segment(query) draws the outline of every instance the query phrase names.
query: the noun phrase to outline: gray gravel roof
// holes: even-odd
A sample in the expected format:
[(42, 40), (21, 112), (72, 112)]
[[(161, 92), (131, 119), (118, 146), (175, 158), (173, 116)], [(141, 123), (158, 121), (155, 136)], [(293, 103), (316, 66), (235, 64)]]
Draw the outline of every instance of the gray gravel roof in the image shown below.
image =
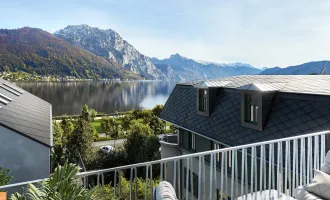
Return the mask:
[(17, 132), (29, 138), (34, 140), (47, 146), (51, 146), (51, 125), (51, 104), (18, 87), (11, 83), (0, 78), (0, 124)]

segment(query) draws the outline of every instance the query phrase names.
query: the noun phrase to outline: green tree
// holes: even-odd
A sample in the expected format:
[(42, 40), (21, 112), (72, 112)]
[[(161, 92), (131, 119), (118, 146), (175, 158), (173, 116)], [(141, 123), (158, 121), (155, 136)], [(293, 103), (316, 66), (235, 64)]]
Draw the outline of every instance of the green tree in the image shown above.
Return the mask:
[(116, 140), (119, 136), (120, 135), (122, 130), (122, 126), (118, 124), (117, 123), (114, 127), (114, 129), (113, 129), (111, 137), (114, 139), (114, 149), (116, 145)]
[(88, 106), (85, 104), (82, 109), (81, 118), (82, 118), (87, 121), (90, 121), (90, 117), (88, 109)]
[(95, 117), (96, 117), (97, 113), (94, 109), (91, 109), (90, 112), (90, 116), (92, 120), (93, 122)]
[(85, 189), (80, 183), (79, 185), (79, 180), (75, 178), (80, 169), (77, 165), (65, 163), (63, 167), (61, 166), (57, 167), (52, 175), (38, 187), (34, 186), (33, 184), (29, 184), (27, 188), (25, 193), (21, 194), (16, 193), (11, 196), (10, 200), (20, 200), (24, 199), (37, 200), (81, 200), (93, 200), (99, 199), (96, 194), (96, 189), (98, 188), (93, 188), (89, 190)]
[(9, 184), (13, 177), (9, 175), (10, 171), (9, 169), (2, 169), (0, 166), (0, 186), (6, 185)]
[(131, 123), (131, 118), (129, 116), (125, 115), (125, 116), (121, 118), (122, 122), (122, 125), (124, 129), (126, 132), (126, 134)]
[(149, 122), (148, 123), (150, 127), (153, 131), (154, 134), (157, 135), (162, 133), (164, 128), (164, 123), (155, 116), (153, 114), (153, 116), (149, 118)]
[(135, 163), (144, 162), (160, 158), (159, 154), (159, 150), (160, 146), (159, 138), (152, 134), (152, 131), (148, 125), (140, 124), (142, 123), (137, 123), (135, 122), (131, 127), (131, 133), (128, 135), (127, 139), (124, 143), (124, 149), (126, 153), (127, 157), (127, 161), (130, 163)]
[(152, 112), (155, 116), (159, 116), (163, 108), (163, 105), (156, 105), (152, 110)]

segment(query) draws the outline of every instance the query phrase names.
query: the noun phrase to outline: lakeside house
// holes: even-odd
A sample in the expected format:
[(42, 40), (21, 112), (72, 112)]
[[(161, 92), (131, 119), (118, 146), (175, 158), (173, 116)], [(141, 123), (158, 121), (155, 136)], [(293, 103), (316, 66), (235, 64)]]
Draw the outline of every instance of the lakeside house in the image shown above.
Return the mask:
[(18, 87), (11, 83), (0, 78), (0, 166), (1, 168), (10, 170), (10, 175), (13, 176), (11, 183), (15, 183), (50, 177), (50, 152), (52, 144), (52, 109), (51, 104)]
[[(178, 128), (178, 140), (174, 139), (173, 142), (161, 142), (162, 158), (184, 155), (237, 146), (302, 135), (326, 130), (330, 130), (330, 76), (304, 75), (291, 76), (275, 75), (271, 76), (253, 75), (244, 75), (211, 80), (195, 81), (177, 84), (167, 101), (160, 115), (161, 120), (170, 122)], [(199, 175), (198, 157), (195, 164), (190, 164), (196, 170), (192, 171), (194, 197), (198, 198), (198, 179)], [(226, 156), (226, 172), (231, 173), (233, 155), (230, 150)], [(181, 164), (181, 180), (186, 180), (187, 164), (184, 160)], [(238, 159), (238, 172), (242, 170), (241, 166), (242, 152), (237, 152), (235, 159)], [(220, 153), (215, 155), (217, 165), (220, 166), (222, 158)], [(255, 171), (257, 182), (260, 182), (260, 167)], [(229, 198), (231, 191), (224, 189), (222, 195)], [(264, 158), (269, 162), (269, 146), (264, 149), (267, 154)], [(208, 169), (204, 181), (209, 182), (210, 178)], [(261, 151), (258, 147), (255, 154), (260, 158)], [(251, 161), (248, 160), (247, 171), (251, 170)], [(215, 177), (221, 177), (219, 166)], [(207, 165), (211, 161), (209, 156), (205, 158)], [(173, 173), (173, 166), (168, 169), (168, 174)], [(184, 193), (186, 186), (182, 185), (182, 193)], [(219, 192), (220, 183), (216, 187)], [(277, 146), (273, 151), (277, 152)], [(285, 152), (282, 148), (283, 153), (285, 158)]]

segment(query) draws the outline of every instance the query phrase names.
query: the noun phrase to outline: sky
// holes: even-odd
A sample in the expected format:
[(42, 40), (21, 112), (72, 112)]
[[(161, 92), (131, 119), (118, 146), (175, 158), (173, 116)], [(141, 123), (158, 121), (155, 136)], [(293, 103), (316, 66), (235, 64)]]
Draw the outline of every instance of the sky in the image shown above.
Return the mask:
[(26, 26), (40, 28), (49, 32), (53, 32), (69, 25), (85, 24), (104, 29), (111, 29), (117, 32), (138, 50), (145, 55), (162, 59), (176, 53), (189, 58), (222, 63), (240, 62), (247, 63), (259, 68), (276, 66), (285, 67), (311, 61), (330, 60), (330, 0), (206, 0), (111, 0), (0, 0), (0, 28), (12, 29)]

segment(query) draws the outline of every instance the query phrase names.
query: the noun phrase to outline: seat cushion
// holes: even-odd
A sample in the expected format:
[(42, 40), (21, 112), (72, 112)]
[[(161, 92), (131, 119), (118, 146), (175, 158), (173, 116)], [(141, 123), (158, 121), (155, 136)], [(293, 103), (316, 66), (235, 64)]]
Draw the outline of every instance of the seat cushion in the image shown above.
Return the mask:
[(298, 200), (321, 200), (323, 199), (311, 193), (309, 193), (306, 189), (305, 191), (305, 186), (301, 186), (297, 187), (294, 191), (294, 197)]
[(325, 172), (315, 169), (314, 170), (314, 178), (313, 178), (311, 183), (306, 186), (305, 189), (309, 192), (326, 199), (330, 199), (330, 175), (325, 173)]
[(321, 167), (321, 171), (326, 173), (329, 174), (330, 174), (330, 151), (328, 151), (325, 158), (324, 162)]

